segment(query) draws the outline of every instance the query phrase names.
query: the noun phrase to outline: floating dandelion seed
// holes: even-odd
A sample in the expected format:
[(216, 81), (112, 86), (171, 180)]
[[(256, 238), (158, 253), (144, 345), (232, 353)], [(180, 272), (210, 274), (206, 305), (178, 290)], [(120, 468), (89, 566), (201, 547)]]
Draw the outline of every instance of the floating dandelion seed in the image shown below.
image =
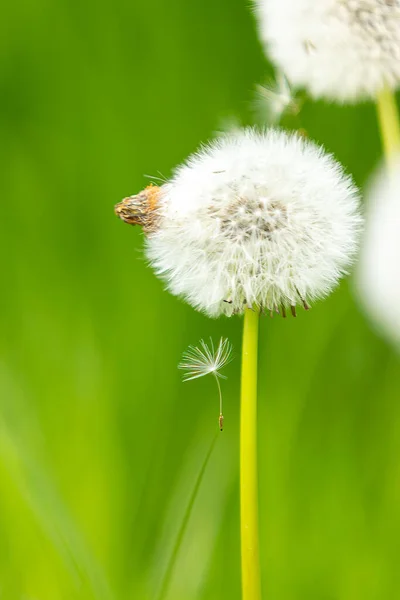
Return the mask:
[(232, 346), (228, 339), (221, 338), (216, 350), (214, 348), (213, 340), (210, 337), (210, 347), (202, 339), (199, 347), (190, 346), (188, 350), (183, 355), (183, 359), (178, 368), (189, 371), (183, 376), (183, 380), (187, 381), (204, 376), (208, 374), (213, 374), (214, 376), (226, 379), (226, 377), (219, 372), (222, 368), (232, 360)]
[(269, 81), (265, 84), (261, 85), (257, 85), (256, 90), (255, 109), (265, 120), (265, 114), (267, 114), (271, 123), (276, 124), (280, 121), (284, 114), (288, 112), (295, 114), (299, 113), (300, 106), (299, 102), (292, 92), (291, 86), (283, 73), (279, 70), (276, 76), (276, 80)]
[(219, 418), (219, 425), (221, 432), (223, 429), (223, 423), (224, 419), (222, 409), (222, 393), (220, 385), (219, 378), (227, 379), (219, 371), (232, 360), (232, 352), (233, 348), (228, 339), (221, 338), (216, 349), (211, 338), (209, 347), (204, 340), (201, 340), (199, 346), (190, 346), (187, 351), (183, 354), (183, 360), (179, 363), (178, 368), (187, 371), (183, 377), (183, 381), (189, 381), (210, 374), (214, 376), (218, 387), (220, 411)]

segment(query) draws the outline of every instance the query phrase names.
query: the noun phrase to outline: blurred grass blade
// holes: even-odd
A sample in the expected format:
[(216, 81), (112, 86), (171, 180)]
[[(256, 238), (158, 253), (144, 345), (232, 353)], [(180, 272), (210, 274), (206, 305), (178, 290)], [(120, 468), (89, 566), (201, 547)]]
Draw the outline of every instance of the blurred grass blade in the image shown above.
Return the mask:
[(191, 494), (179, 529), (177, 535), (170, 558), (168, 562), (157, 600), (164, 600), (166, 599), (171, 579), (179, 552), (179, 551), (196, 499), (199, 490), (210, 458), (220, 433), (216, 433), (211, 443), (198, 474)]
[(41, 530), (61, 560), (61, 565), (68, 575), (71, 585), (80, 599), (88, 597), (98, 600), (113, 600), (113, 595), (102, 568), (91, 551), (75, 521), (62, 498), (53, 479), (44, 454), (38, 450), (36, 441), (40, 438), (40, 427), (28, 404), (13, 385), (11, 377), (0, 364), (0, 395), (2, 402), (0, 409), (0, 464), (10, 476), (10, 481), (14, 482), (17, 493), (23, 500)]

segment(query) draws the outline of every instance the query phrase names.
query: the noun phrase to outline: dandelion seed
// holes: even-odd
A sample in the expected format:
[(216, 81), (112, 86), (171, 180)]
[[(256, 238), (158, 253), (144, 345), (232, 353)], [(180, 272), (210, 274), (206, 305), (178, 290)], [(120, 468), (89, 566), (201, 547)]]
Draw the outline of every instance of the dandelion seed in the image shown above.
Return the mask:
[(183, 354), (183, 359), (177, 368), (188, 371), (183, 377), (184, 382), (197, 378), (210, 374), (225, 379), (226, 377), (220, 373), (220, 370), (232, 360), (232, 346), (228, 339), (221, 338), (216, 350), (214, 348), (213, 340), (210, 337), (210, 347), (202, 339), (199, 346), (190, 346), (188, 350)]
[(313, 97), (344, 102), (353, 102), (366, 97), (375, 97), (384, 86), (394, 89), (400, 84), (400, 0), (295, 0), (255, 0), (256, 10), (258, 16), (260, 35), (268, 53), (279, 68), (285, 73), (292, 85), (306, 88)]
[(255, 107), (257, 112), (264, 121), (266, 116), (272, 124), (278, 124), (283, 115), (287, 112), (297, 114), (299, 110), (299, 104), (293, 94), (290, 86), (286, 78), (282, 72), (278, 71), (275, 81), (267, 82), (266, 84), (257, 86), (256, 91), (257, 95), (255, 101)]
[(224, 419), (222, 409), (222, 393), (219, 378), (226, 379), (226, 377), (219, 372), (232, 360), (232, 346), (228, 339), (221, 338), (216, 349), (211, 338), (208, 346), (202, 339), (199, 346), (190, 346), (188, 350), (183, 354), (183, 360), (179, 363), (178, 368), (187, 371), (183, 377), (183, 381), (189, 381), (210, 374), (214, 376), (218, 387), (220, 411), (219, 418), (219, 427), (222, 432)]

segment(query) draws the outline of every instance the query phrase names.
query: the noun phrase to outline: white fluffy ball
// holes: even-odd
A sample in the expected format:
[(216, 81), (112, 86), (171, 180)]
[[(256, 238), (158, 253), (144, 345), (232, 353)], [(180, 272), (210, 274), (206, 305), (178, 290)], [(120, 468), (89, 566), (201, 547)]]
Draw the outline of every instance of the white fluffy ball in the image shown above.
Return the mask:
[(389, 174), (382, 170), (372, 185), (367, 198), (367, 211), (366, 226), (358, 270), (358, 285), (360, 299), (371, 319), (382, 333), (400, 349), (400, 156), (396, 166)]
[(270, 56), (283, 71), (293, 85), (307, 88), (313, 97), (346, 102), (351, 102), (364, 97), (373, 97), (386, 85), (395, 89), (400, 81), (400, 0), (255, 0), (261, 37), (268, 49)]
[(259, 133), (250, 129), (221, 136), (210, 145), (204, 147), (177, 170), (171, 181), (161, 188), (158, 230), (148, 236), (147, 255), (157, 273), (165, 280), (170, 291), (185, 298), (190, 304), (211, 316), (243, 312), (247, 304), (271, 310), (310, 301), (329, 293), (352, 261), (356, 249), (360, 218), (358, 211), (359, 200), (356, 188), (338, 163), (320, 147), (300, 137), (276, 130)]

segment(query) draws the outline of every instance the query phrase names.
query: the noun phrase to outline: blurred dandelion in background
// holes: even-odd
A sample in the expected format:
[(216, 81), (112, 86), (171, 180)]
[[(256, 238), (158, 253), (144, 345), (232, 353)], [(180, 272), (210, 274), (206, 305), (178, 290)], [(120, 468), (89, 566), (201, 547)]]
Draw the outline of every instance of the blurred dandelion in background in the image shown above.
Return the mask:
[(255, 4), (261, 38), (268, 53), (279, 68), (285, 73), (292, 85), (306, 88), (312, 97), (345, 102), (355, 102), (366, 97), (374, 98), (386, 86), (394, 89), (400, 84), (400, 2), (396, 0), (308, 0), (256, 0)]
[(290, 113), (296, 115), (300, 109), (300, 99), (296, 97), (284, 73), (278, 70), (275, 80), (268, 80), (265, 84), (260, 84), (256, 86), (256, 96), (254, 102), (254, 106), (256, 114), (261, 121), (274, 125), (278, 124), (286, 113)]
[(260, 36), (267, 54), (295, 88), (304, 88), (312, 98), (344, 103), (355, 103), (367, 99), (375, 100), (384, 151), (387, 159), (400, 149), (400, 129), (396, 101), (394, 94), (400, 83), (400, 0), (296, 0), (254, 0)]
[(358, 294), (360, 301), (371, 321), (384, 337), (396, 346), (400, 350), (400, 230), (400, 157), (398, 156), (392, 170), (382, 167), (371, 183), (366, 198), (367, 203), (365, 232), (362, 245), (357, 273)]

